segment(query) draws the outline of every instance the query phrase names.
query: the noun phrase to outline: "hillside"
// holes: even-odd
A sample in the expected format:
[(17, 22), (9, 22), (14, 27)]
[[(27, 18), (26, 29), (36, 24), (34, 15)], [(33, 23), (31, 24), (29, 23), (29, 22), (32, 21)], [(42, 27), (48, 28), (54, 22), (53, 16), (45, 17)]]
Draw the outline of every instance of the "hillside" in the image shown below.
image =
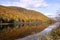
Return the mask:
[(12, 8), (1, 6), (0, 7), (0, 18), (2, 18), (4, 20), (13, 20), (11, 19), (15, 20), (18, 19), (26, 21), (27, 19), (27, 18), (23, 13), (19, 12), (16, 10)]
[(33, 10), (29, 10), (24, 8), (18, 7), (11, 7), (9, 8), (14, 8), (28, 17), (28, 20), (31, 20), (29, 19), (34, 20), (51, 20), (51, 19), (44, 15), (40, 12), (35, 11)]
[(4, 6), (0, 6), (0, 18), (3, 18), (5, 20), (6, 19), (10, 19), (8, 20), (14, 19), (14, 20), (18, 19), (26, 21), (30, 20), (34, 21), (35, 20), (53, 20), (47, 17), (41, 13), (33, 10), (29, 10), (24, 8), (19, 7), (15, 7), (11, 6), (9, 7)]

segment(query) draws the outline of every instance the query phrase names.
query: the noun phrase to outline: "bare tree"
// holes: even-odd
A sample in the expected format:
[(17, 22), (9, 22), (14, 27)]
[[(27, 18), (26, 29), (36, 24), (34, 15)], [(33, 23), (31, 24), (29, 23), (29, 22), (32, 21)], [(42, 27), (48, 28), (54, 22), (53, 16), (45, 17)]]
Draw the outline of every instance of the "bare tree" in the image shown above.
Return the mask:
[(57, 21), (59, 21), (60, 23), (60, 11), (57, 11), (57, 13), (56, 17)]

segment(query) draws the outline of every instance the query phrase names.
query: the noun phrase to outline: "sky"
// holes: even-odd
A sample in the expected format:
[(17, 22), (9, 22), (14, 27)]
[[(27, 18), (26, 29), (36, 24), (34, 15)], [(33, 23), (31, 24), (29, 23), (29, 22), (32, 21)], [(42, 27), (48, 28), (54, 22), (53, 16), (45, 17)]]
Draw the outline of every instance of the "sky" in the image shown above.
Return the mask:
[(25, 8), (38, 11), (42, 13), (44, 13), (42, 14), (49, 16), (47, 15), (52, 16), (50, 15), (54, 16), (58, 13), (55, 13), (60, 10), (60, 0), (0, 0), (0, 5), (9, 6), (16, 6)]

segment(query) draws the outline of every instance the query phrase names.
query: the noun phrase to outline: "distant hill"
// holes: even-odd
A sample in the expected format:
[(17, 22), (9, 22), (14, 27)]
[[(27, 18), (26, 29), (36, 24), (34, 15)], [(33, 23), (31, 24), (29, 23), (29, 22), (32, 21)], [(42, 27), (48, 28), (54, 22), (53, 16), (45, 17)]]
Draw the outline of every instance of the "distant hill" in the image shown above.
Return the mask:
[(2, 6), (0, 6), (0, 18), (2, 18), (4, 20), (12, 20), (10, 19), (17, 20), (15, 19), (26, 20), (27, 19), (26, 15), (25, 15), (17, 10), (13, 8)]
[(51, 19), (39, 12), (33, 10), (29, 10), (24, 8), (19, 7), (7, 6), (9, 7), (3, 6), (0, 5), (0, 18), (3, 18), (5, 20), (6, 19), (10, 19), (8, 20), (14, 19), (14, 20), (18, 19), (26, 21), (31, 20), (51, 20)]

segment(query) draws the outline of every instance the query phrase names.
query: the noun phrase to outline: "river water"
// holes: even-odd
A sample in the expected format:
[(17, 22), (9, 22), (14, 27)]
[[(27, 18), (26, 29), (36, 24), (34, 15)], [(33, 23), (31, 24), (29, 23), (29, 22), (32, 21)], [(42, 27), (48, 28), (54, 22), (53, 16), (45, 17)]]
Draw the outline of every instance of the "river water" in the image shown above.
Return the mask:
[(15, 40), (38, 40), (38, 36), (41, 34), (44, 34), (50, 31), (54, 28), (58, 26), (59, 24), (60, 26), (60, 23), (58, 22), (57, 22), (53, 24), (47, 27), (47, 28), (40, 32), (36, 34), (28, 36), (23, 38), (17, 39)]

